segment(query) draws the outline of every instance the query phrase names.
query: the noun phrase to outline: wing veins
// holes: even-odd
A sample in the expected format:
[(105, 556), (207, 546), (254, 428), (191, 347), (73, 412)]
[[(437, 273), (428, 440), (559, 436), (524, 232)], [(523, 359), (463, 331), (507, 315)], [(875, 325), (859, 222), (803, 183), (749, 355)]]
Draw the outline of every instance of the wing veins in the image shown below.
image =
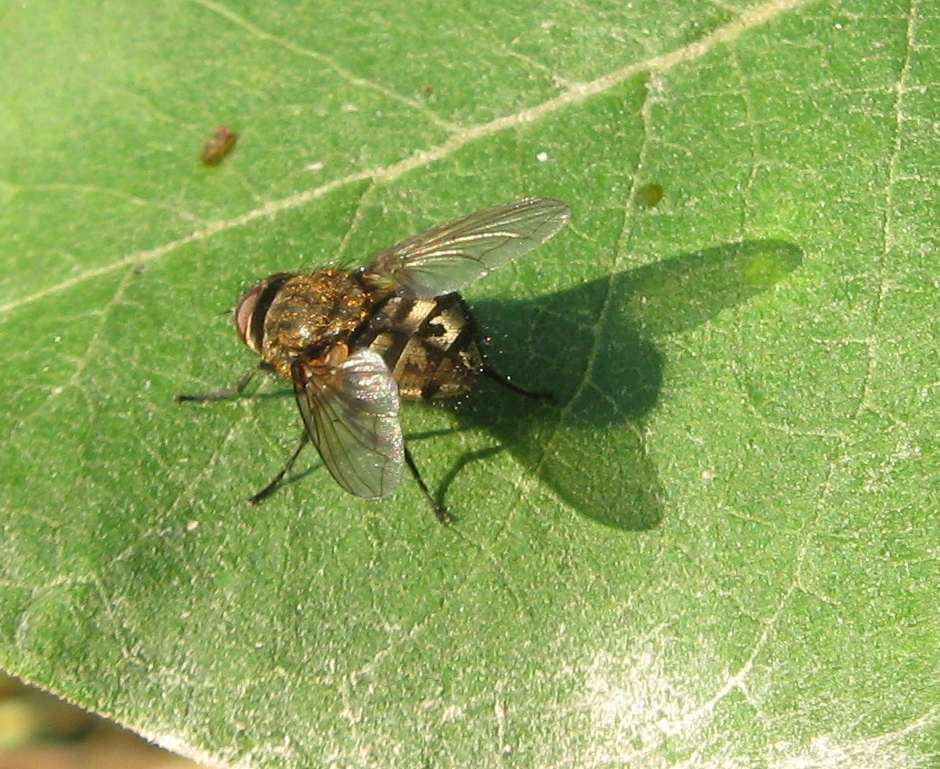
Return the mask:
[(570, 213), (566, 203), (550, 198), (526, 198), (482, 210), (411, 237), (379, 253), (364, 270), (375, 278), (391, 278), (406, 294), (416, 298), (430, 298), (461, 289), (495, 269), (535, 248), (558, 232), (568, 220)]
[(382, 497), (392, 493), (399, 483), (404, 457), (403, 441), (398, 417), (399, 401), (397, 386), (380, 356), (367, 348), (355, 352), (338, 365), (332, 366), (300, 357), (293, 365), (292, 371), (297, 402), (308, 433), (330, 473), (344, 489), (359, 496), (370, 498)]

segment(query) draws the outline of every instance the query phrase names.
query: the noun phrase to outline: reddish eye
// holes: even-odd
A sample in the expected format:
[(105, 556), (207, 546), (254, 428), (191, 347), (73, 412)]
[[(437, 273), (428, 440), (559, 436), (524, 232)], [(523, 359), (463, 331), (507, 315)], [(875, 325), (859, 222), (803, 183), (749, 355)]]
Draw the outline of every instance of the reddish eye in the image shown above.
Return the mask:
[(255, 341), (251, 335), (251, 321), (260, 295), (263, 289), (263, 284), (254, 288), (244, 295), (235, 310), (233, 317), (233, 322), (242, 341), (254, 351), (258, 352)]

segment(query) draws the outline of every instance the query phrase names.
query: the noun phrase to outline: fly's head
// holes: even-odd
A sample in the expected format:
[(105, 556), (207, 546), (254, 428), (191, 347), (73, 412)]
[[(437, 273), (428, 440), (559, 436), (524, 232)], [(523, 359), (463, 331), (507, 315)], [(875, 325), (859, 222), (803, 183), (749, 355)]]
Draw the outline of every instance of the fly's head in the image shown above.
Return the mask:
[(249, 291), (241, 298), (233, 313), (232, 320), (240, 337), (245, 344), (256, 353), (260, 350), (251, 332), (251, 321), (257, 307), (259, 297), (262, 292), (264, 284), (260, 284)]
[(254, 352), (260, 354), (264, 339), (264, 325), (266, 317), (271, 305), (283, 286), (293, 276), (288, 273), (279, 273), (269, 277), (245, 293), (237, 305), (232, 316), (232, 322), (242, 341)]

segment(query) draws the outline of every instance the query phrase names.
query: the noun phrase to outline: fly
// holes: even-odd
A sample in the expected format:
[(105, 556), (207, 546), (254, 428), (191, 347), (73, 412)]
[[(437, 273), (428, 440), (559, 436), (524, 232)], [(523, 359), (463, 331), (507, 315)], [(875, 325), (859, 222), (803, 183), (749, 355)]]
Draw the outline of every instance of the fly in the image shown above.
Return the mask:
[(329, 267), (306, 274), (280, 273), (271, 275), (245, 294), (234, 311), (233, 322), (243, 342), (262, 360), (231, 389), (204, 395), (177, 395), (176, 401), (215, 400), (240, 394), (258, 370), (273, 371), (291, 382), (305, 428), (298, 446), (272, 481), (249, 500), (259, 504), (276, 489), (308, 442), (314, 444), (331, 475), (348, 492), (369, 499), (386, 497), (396, 490), (407, 465), (440, 522), (451, 520), (446, 510), (433, 499), (403, 438), (400, 416), (401, 399), (428, 400), (469, 394), (482, 374), (523, 395), (551, 398), (549, 394), (529, 392), (507, 381), (486, 362), (477, 323), (459, 292), (488, 273), (526, 253), (554, 236), (570, 219), (568, 205), (553, 198), (531, 197), (475, 212), (412, 237), (378, 253), (366, 266), (350, 271)]

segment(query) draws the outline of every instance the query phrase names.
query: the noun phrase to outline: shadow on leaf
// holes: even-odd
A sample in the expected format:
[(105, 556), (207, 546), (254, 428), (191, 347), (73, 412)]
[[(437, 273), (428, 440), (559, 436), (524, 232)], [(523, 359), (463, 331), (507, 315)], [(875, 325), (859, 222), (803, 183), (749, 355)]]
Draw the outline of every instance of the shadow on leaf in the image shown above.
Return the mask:
[[(457, 414), (473, 426), (485, 425), (517, 459), (579, 513), (606, 526), (633, 531), (649, 530), (661, 523), (662, 507), (658, 475), (646, 451), (642, 418), (654, 407), (663, 384), (663, 357), (652, 340), (703, 324), (718, 313), (770, 288), (802, 264), (802, 250), (791, 244), (776, 240), (741, 241), (686, 254), (526, 302), (489, 300), (473, 303), (474, 314), (496, 337), (490, 362), (526, 389), (553, 391), (560, 405), (514, 395), (493, 384), (480, 385), (484, 395), (470, 400)], [(524, 372), (512, 363), (519, 360), (529, 361)]]

